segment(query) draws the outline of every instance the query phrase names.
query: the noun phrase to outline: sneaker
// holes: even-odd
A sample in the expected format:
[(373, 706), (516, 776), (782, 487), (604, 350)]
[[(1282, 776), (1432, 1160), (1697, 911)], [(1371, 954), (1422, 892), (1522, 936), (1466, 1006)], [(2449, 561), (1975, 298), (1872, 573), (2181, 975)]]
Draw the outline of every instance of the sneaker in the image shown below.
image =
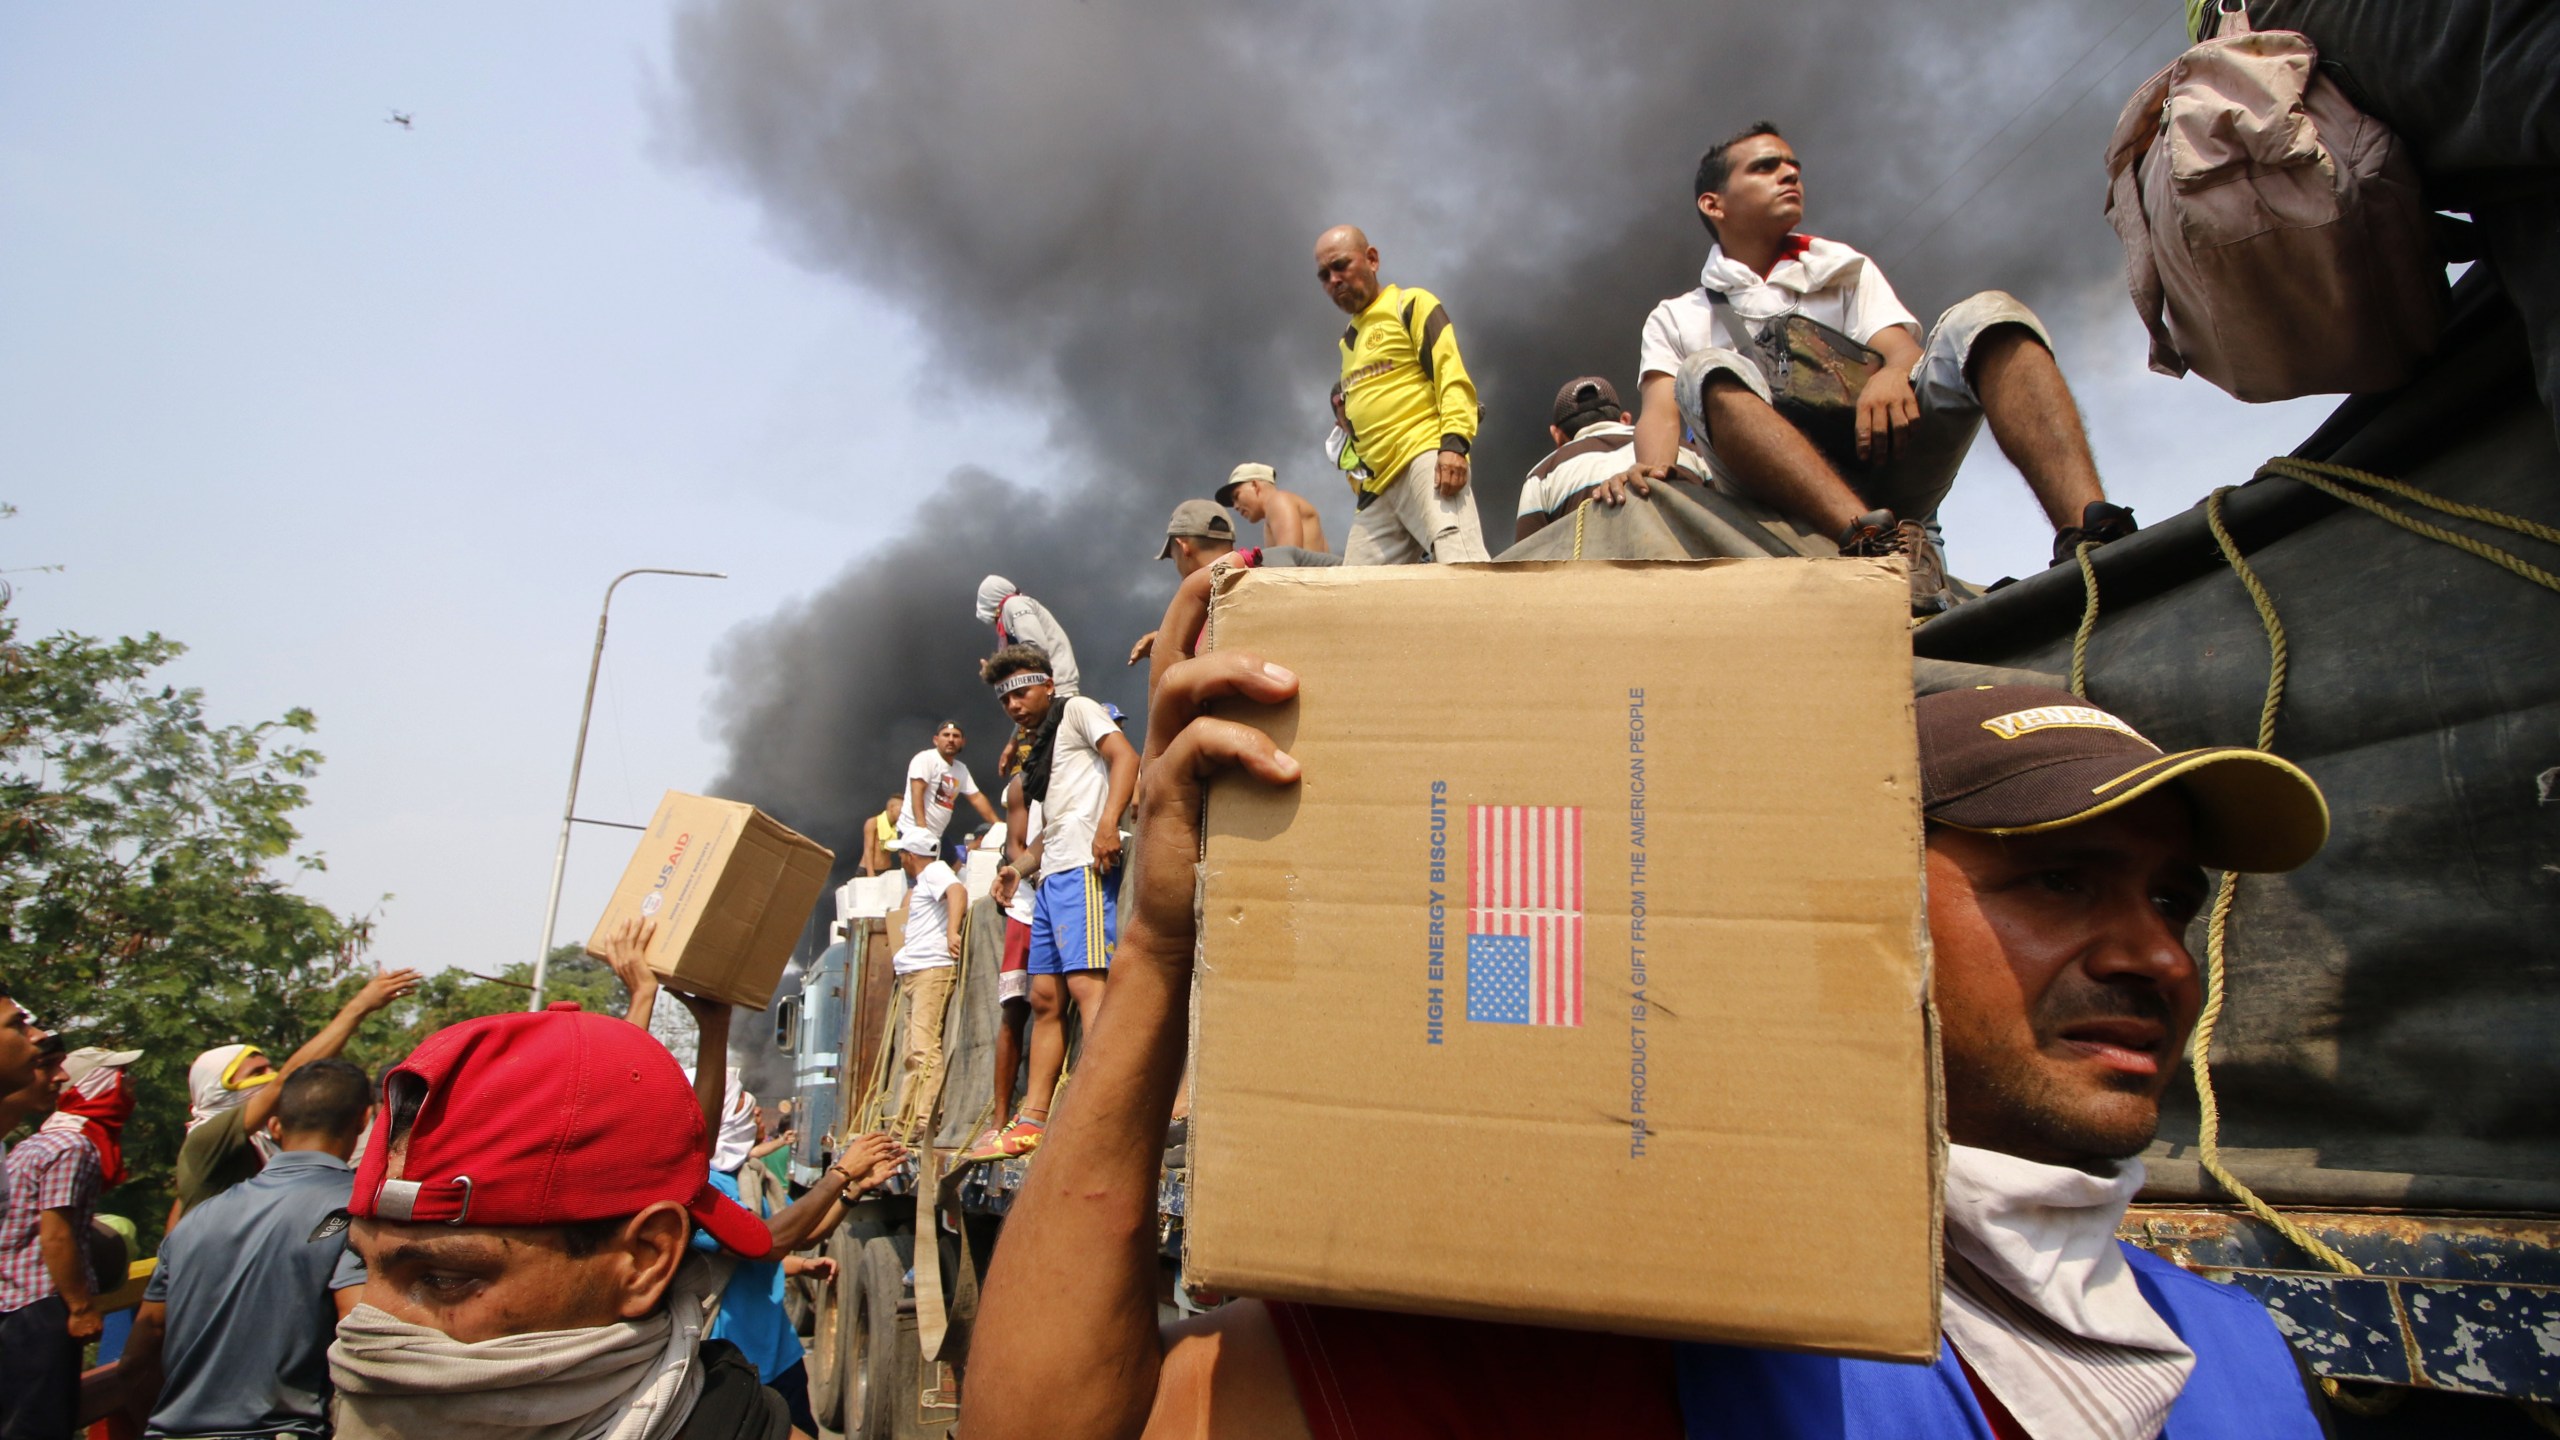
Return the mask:
[(1897, 520), (1892, 511), (1878, 509), (1855, 518), (1839, 537), (1840, 555), (1864, 557), (1903, 556), (1907, 565), (1911, 614), (1916, 618), (1941, 614), (1954, 605), (1941, 558), (1922, 521)]
[(2080, 524), (2063, 527), (2056, 532), (2052, 563), (2059, 565), (2075, 560), (2079, 544), (2102, 545), (2132, 535), (2138, 528), (2138, 522), (2129, 508), (2101, 501), (2086, 504)]
[(982, 1132), (962, 1150), (958, 1158), (961, 1163), (975, 1163), (1002, 1157), (1003, 1152), (1000, 1145), (1001, 1127), (991, 1125)]
[(1001, 1131), (992, 1131), (961, 1158), (970, 1161), (1005, 1159), (1028, 1155), (1037, 1149), (1045, 1135), (1045, 1123), (1018, 1118)]

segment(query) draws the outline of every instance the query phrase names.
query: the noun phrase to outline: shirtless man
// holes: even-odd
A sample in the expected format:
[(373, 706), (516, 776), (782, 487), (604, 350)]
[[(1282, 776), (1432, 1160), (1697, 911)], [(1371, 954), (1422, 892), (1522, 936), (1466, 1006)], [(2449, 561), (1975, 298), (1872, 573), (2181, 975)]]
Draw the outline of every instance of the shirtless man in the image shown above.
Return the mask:
[(1290, 546), (1312, 551), (1329, 550), (1320, 515), (1313, 503), (1278, 486), (1272, 466), (1249, 461), (1234, 468), (1227, 483), (1215, 493), (1217, 502), (1242, 514), (1246, 520), (1263, 526), (1262, 544), (1269, 546)]

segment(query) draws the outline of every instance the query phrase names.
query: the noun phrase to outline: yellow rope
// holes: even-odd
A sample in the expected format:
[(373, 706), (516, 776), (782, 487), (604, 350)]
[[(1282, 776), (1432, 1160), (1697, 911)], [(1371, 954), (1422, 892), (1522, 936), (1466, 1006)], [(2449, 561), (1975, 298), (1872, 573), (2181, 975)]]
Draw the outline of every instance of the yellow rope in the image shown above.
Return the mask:
[(2442, 513), (2490, 525), (2553, 544), (2560, 544), (2560, 530), (2495, 510), (2448, 501), (2400, 481), (2343, 466), (2281, 457), (2263, 464), (2258, 474), (2280, 476), (2302, 483), (2423, 537), (2440, 541), (2549, 589), (2560, 592), (2560, 575), (2479, 539), (2419, 520), (2349, 486), (2360, 485), (2402, 497)]
[(2073, 638), (2069, 685), (2072, 694), (2083, 699), (2087, 698), (2086, 673), (2087, 649), (2099, 615), (2100, 601), (2097, 579), (2089, 563), (2089, 554), (2096, 547), (2094, 542), (2083, 540), (2077, 546), (2074, 554), (2084, 582), (2085, 600), (2082, 618)]
[[(2218, 1105), (2211, 1075), (2211, 1044), (2225, 998), (2225, 946), (2229, 919), (2236, 900), (2237, 872), (2225, 871), (2222, 876), (2209, 915), (2204, 976), (2205, 996), (2192, 1039), (2192, 1071), (2199, 1108), (2198, 1150), (2201, 1166), (2246, 1208), (2307, 1253), (2344, 1274), (2363, 1274), (2361, 1268), (2266, 1202), (2225, 1167), (2220, 1158)], [(2287, 641), (2273, 599), (2230, 535), (2221, 513), (2227, 487), (2212, 492), (2205, 505), (2206, 519), (2217, 546), (2249, 596), (2260, 619), (2270, 650), (2269, 674), (2258, 720), (2256, 749), (2271, 749), (2288, 673)]]
[(1576, 507), (1573, 544), (1571, 558), (1577, 560), (1583, 556), (1586, 517), (1591, 505), (1587, 502)]

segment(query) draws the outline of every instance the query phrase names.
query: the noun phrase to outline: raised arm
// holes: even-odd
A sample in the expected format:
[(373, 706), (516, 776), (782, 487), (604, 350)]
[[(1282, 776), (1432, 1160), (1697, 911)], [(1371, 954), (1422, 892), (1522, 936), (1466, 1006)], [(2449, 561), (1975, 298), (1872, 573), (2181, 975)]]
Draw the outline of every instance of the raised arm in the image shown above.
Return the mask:
[(698, 1031), (694, 1085), (707, 1136), (715, 1141), (722, 1126), (727, 1094), (727, 1041), (733, 1012), (727, 1002), (678, 991), (678, 997), (696, 1020)]
[(645, 1031), (649, 1028), (659, 984), (656, 974), (646, 962), (645, 951), (655, 933), (655, 921), (634, 919), (619, 923), (607, 938), (603, 958), (625, 986), (630, 998), (625, 1018)]
[(1206, 702), (1225, 695), (1274, 704), (1297, 692), (1295, 675), (1244, 653), (1222, 652), (1185, 662), (1164, 673), (1150, 707), (1149, 753), (1138, 835), (1137, 871), (1113, 968), (1111, 999), (1094, 1021), (1073, 1087), (1066, 1091), (1008, 1224), (985, 1290), (962, 1419), (972, 1440), (1057, 1436), (1138, 1436), (1155, 1401), (1164, 1350), (1156, 1322), (1157, 1183), (1164, 1134), (1183, 1069), (1194, 935), (1193, 891), (1205, 781), (1221, 769), (1238, 768), (1272, 785), (1295, 783), (1299, 766), (1259, 729), (1201, 715)]
[(417, 970), (397, 969), (378, 973), (361, 987), (317, 1034), (296, 1050), (279, 1070), (275, 1081), (256, 1087), (243, 1106), (243, 1134), (257, 1135), (276, 1110), (284, 1078), (308, 1063), (340, 1055), (364, 1019), (408, 995), (420, 983)]
[(775, 1257), (796, 1250), (830, 1231), (841, 1220), (844, 1205), (887, 1180), (908, 1152), (885, 1132), (876, 1132), (857, 1137), (832, 1167), (804, 1194), (766, 1221)]

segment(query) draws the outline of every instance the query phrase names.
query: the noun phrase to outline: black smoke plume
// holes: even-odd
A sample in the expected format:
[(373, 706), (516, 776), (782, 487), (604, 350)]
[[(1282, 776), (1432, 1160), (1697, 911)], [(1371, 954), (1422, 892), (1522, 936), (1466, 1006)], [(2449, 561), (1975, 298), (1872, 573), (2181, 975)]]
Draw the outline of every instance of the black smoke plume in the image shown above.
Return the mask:
[(678, 19), (669, 108), (690, 155), (746, 194), (797, 258), (914, 310), (938, 386), (1032, 407), (1048, 418), (1063, 489), (1033, 491), (981, 472), (953, 473), (906, 535), (862, 556), (813, 600), (746, 629), (725, 653), (719, 713), (732, 754), (719, 793), (756, 801), (845, 853), (939, 718), (970, 721), (982, 770), (1005, 726), (973, 668), (993, 640), (970, 616), (974, 580), (998, 571), (1049, 603), (1075, 636), (1091, 692), (1136, 710), (1137, 686), (1119, 659), (1158, 614), (1173, 574), (1151, 559), (1169, 506), (1212, 489), (1238, 459), (1264, 459), (1324, 506), (1338, 546), (1349, 506), (1320, 449), (1340, 317), (1314, 284), (1310, 245), (1329, 223), (1361, 223), (1382, 249), (1387, 279), (1431, 287), (1448, 305), (1485, 406), (1476, 486), (1492, 549), (1504, 548), (1521, 473), (1545, 451), (1547, 400), (1573, 374), (1604, 373), (1632, 395), (1640, 323), (1656, 299), (1691, 287), (1707, 244), (1689, 203), (1691, 172), (1704, 145), (1764, 117), (1782, 126), (1808, 164), (1809, 228), (1867, 249), (1922, 318), (1976, 288), (2007, 288), (2045, 312), (2071, 365), (2074, 324), (2103, 304), (2119, 262), (2100, 205), (2099, 150), (2124, 94), (2176, 49), (2175, 6), (2107, 0), (2029, 7), (1989, 0), (1703, 6), (1643, 0), (1178, 5), (1109, 0), (913, 4), (863, 0), (704, 0)]

